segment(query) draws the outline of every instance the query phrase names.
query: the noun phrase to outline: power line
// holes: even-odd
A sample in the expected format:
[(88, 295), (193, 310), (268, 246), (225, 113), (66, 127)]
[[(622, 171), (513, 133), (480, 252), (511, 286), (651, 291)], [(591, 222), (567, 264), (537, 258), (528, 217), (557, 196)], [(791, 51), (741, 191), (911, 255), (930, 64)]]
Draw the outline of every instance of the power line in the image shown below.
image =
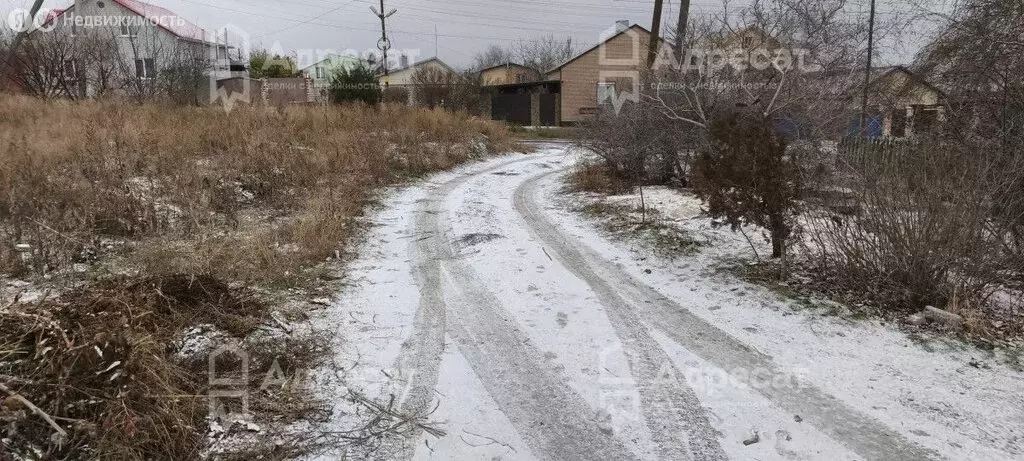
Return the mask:
[[(180, 0), (180, 1), (231, 12), (239, 13), (257, 17), (267, 18), (286, 21), (294, 23), (300, 23), (343, 30), (355, 30), (373, 32), (378, 30), (353, 25), (343, 24), (336, 22), (330, 23), (326, 23), (289, 18), (258, 13), (251, 11), (225, 7), (192, 0)], [(523, 38), (516, 38), (485, 36), (454, 34), (438, 34), (439, 37), (467, 39), (475, 39), (516, 42), (543, 42), (543, 40)], [(407, 35), (422, 36), (426, 36), (430, 37), (434, 36), (434, 32), (423, 32), (394, 29), (394, 32)]]
[(254, 39), (286, 31), (302, 25), (308, 24), (312, 21), (319, 18), (324, 15), (340, 10), (345, 7), (357, 1), (358, 0), (350, 0), (350, 1), (342, 5), (324, 12), (312, 17), (305, 21), (300, 22), (271, 32), (268, 32), (252, 37)]
[[(445, 22), (498, 27), (506, 29), (519, 30), (534, 32), (563, 33), (567, 31), (566, 28), (560, 25), (554, 25), (550, 28), (513, 26), (503, 23), (511, 19), (486, 16), (479, 16), (443, 11), (435, 11), (424, 9), (419, 10), (429, 13), (448, 14), (463, 16), (469, 18), (489, 19), (503, 22), (502, 24), (485, 23), (478, 21), (471, 22), (454, 20), (450, 18), (444, 18)], [(581, 24), (561, 23), (567, 26), (574, 26), (578, 27), (568, 32), (588, 33), (602, 26), (593, 24)], [(181, 0), (191, 3), (196, 3), (215, 8), (231, 11), (241, 12), (245, 14), (260, 16), (249, 11), (244, 11), (208, 4), (195, 2), (188, 0)], [(326, 24), (320, 23), (307, 19), (302, 22), (306, 24), (330, 26)], [(331, 11), (321, 13), (316, 17), (311, 19), (318, 19)], [(278, 17), (274, 18), (295, 22), (293, 19)], [(434, 33), (425, 31), (421, 34), (432, 34)], [(271, 34), (270, 33), (260, 34), (260, 37)], [(353, 0), (362, 2), (369, 4), (363, 0)], [(466, 38), (478, 38), (474, 37), (466, 36)]]

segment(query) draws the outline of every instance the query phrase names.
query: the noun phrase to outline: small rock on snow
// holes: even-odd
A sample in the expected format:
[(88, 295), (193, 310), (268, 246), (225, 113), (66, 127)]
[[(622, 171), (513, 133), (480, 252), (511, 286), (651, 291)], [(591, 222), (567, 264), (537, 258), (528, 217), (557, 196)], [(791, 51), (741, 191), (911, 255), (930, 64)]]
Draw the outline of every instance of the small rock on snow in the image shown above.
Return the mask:
[(745, 446), (754, 444), (759, 442), (760, 440), (759, 435), (757, 431), (752, 432), (752, 436), (746, 439), (742, 442)]

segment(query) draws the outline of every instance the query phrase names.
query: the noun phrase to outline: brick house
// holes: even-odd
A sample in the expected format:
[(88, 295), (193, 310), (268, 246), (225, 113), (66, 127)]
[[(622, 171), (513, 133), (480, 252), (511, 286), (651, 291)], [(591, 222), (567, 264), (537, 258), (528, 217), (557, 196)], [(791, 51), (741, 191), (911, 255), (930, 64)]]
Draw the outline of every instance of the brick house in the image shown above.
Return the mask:
[[(557, 125), (572, 125), (594, 117), (617, 98), (621, 100), (637, 93), (639, 89), (639, 72), (646, 68), (647, 47), (650, 40), (650, 32), (643, 27), (619, 21), (615, 28), (605, 33), (599, 43), (543, 74), (535, 82), (508, 81), (510, 75), (517, 75), (512, 65), (486, 69), (481, 72), (481, 81), (492, 91), (491, 106), (491, 118), (517, 124), (538, 126)], [(487, 84), (489, 78), (502, 83)]]
[(650, 31), (638, 25), (627, 26), (620, 21), (613, 32), (596, 45), (557, 67), (546, 72), (544, 80), (560, 82), (559, 124), (574, 124), (592, 117), (600, 112), (602, 104), (608, 102), (611, 97), (623, 97), (624, 92), (635, 93), (639, 88), (639, 79), (632, 76), (645, 68), (648, 45), (650, 41)]

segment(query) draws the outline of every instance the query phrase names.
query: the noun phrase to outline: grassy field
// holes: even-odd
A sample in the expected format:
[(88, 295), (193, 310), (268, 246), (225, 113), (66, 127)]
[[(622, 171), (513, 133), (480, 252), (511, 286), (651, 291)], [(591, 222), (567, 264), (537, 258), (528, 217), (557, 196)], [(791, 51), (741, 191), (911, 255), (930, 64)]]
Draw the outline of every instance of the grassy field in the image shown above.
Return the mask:
[[(4, 300), (0, 308), (0, 375), (7, 384), (0, 391), (0, 418), (18, 429), (0, 448), (8, 453), (43, 453), (42, 458), (193, 459), (206, 446), (206, 360), (202, 354), (180, 358), (184, 334), (197, 328), (216, 332), (224, 341), (254, 351), (250, 367), (266, 369), (276, 363), (286, 375), (311, 363), (324, 339), (291, 331), (282, 342), (253, 337), (258, 326), (280, 324), (303, 314), (281, 310), (282, 300), (331, 283), (325, 262), (342, 260), (359, 228), (358, 218), (380, 188), (513, 147), (505, 127), (459, 114), (395, 106), (372, 108), (356, 106), (221, 109), (103, 102), (42, 101), (21, 96), (0, 96), (0, 271), (8, 288), (13, 280), (53, 292)], [(253, 404), (288, 421), (316, 409), (296, 389), (269, 392), (254, 380), (258, 395)], [(221, 369), (239, 371), (239, 363), (223, 363)], [(269, 446), (280, 455), (288, 448)]]

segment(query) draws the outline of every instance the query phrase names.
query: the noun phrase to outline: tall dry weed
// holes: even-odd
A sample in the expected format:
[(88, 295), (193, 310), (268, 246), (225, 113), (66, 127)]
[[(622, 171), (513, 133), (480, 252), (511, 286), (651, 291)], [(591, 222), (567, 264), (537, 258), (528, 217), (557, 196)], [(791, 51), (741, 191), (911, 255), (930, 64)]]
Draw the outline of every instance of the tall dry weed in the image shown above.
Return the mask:
[[(257, 219), (281, 218), (280, 230), (251, 232), (256, 242), (272, 241), (275, 248), (288, 248), (290, 260), (320, 261), (337, 250), (349, 227), (347, 221), (357, 214), (372, 188), (452, 166), (481, 154), (485, 149), (500, 150), (509, 147), (509, 135), (502, 126), (461, 114), (388, 105), (376, 109), (358, 105), (342, 107), (302, 106), (279, 108), (240, 107), (229, 113), (213, 108), (123, 104), (115, 101), (45, 102), (25, 97), (5, 96), (0, 97), (0, 261), (4, 271), (16, 273), (46, 273), (76, 262), (87, 262), (106, 247), (123, 243), (188, 240), (242, 243)], [(238, 259), (257, 256), (258, 252), (237, 255)], [(194, 255), (202, 262), (209, 255)]]

